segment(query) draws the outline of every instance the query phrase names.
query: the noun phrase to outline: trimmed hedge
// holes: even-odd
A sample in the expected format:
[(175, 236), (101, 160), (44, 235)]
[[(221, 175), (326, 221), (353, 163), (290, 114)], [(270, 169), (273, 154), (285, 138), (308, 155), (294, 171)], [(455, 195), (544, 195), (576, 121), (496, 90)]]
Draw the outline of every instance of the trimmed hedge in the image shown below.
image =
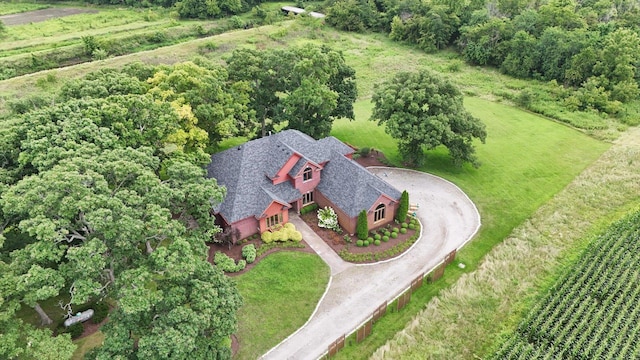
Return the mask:
[(291, 223), (288, 223), (274, 231), (266, 231), (261, 234), (261, 240), (267, 244), (271, 243), (275, 241), (280, 242), (289, 241), (300, 242), (302, 239), (302, 234), (294, 228), (296, 227)]
[(316, 210), (318, 209), (318, 205), (315, 203), (305, 206), (301, 209), (300, 210), (300, 215), (303, 215)]

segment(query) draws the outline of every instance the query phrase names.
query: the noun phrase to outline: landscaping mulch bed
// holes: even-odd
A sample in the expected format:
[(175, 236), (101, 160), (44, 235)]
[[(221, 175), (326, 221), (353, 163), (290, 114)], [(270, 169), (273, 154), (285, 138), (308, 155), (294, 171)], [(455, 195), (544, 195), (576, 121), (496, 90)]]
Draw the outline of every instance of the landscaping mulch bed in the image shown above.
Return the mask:
[[(397, 238), (390, 238), (388, 242), (381, 241), (379, 245), (370, 245), (366, 247), (360, 247), (356, 246), (357, 236), (352, 236), (344, 232), (341, 234), (329, 229), (318, 227), (317, 211), (313, 211), (300, 216), (316, 233), (338, 254), (345, 249), (354, 254), (364, 254), (368, 253), (375, 254), (379, 254), (377, 260), (371, 259), (364, 261), (358, 261), (358, 263), (374, 263), (381, 260), (384, 260), (398, 256), (401, 253), (397, 253), (391, 256), (382, 256), (383, 253), (397, 245), (407, 241), (415, 234), (416, 230), (408, 230), (405, 234), (399, 233)], [(396, 227), (400, 228), (399, 224), (392, 223), (389, 227)], [(345, 236), (349, 236), (350, 242), (345, 241)], [(381, 232), (382, 228), (378, 231)]]

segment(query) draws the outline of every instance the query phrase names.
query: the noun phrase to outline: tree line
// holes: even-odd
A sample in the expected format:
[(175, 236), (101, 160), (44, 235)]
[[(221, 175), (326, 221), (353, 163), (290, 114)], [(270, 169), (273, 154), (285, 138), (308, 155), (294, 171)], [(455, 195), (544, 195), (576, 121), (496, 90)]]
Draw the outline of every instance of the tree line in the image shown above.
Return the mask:
[(465, 1), (433, 0), (422, 1), (414, 0), (391, 1), (387, 0), (329, 0), (327, 11), (327, 22), (340, 29), (351, 31), (373, 30), (388, 33), (393, 40), (411, 42), (427, 52), (454, 46), (469, 64), (494, 66), (511, 76), (551, 81), (576, 89), (565, 96), (565, 104), (569, 110), (593, 110), (619, 116), (623, 104), (637, 98), (640, 93), (640, 3), (634, 0), (548, 0), (469, 0)]
[(22, 307), (34, 308), (44, 326), (53, 322), (43, 303), (59, 302), (60, 311), (70, 315), (78, 307), (89, 302), (108, 300), (117, 304), (102, 329), (106, 337), (104, 345), (91, 352), (87, 358), (165, 359), (230, 358), (229, 337), (236, 329), (236, 311), (243, 302), (232, 281), (207, 261), (207, 244), (219, 230), (210, 214), (211, 207), (222, 201), (226, 191), (212, 179), (206, 179), (204, 167), (220, 140), (234, 135), (257, 136), (273, 129), (296, 128), (319, 137), (327, 136), (335, 117), (353, 117), (352, 105), (356, 95), (353, 70), (345, 65), (342, 55), (327, 48), (310, 46), (265, 51), (237, 50), (223, 66), (201, 59), (173, 65), (153, 66), (135, 62), (120, 69), (104, 69), (67, 82), (54, 94), (29, 97), (9, 103), (11, 114), (0, 123), (0, 358), (25, 359), (70, 358), (75, 348), (68, 334), (53, 336), (50, 328), (30, 326), (16, 315)]

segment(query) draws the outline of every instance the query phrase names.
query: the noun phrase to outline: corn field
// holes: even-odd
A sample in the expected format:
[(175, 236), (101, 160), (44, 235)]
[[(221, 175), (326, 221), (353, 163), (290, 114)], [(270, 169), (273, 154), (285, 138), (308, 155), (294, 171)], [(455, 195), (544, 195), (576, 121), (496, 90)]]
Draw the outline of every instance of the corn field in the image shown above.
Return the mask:
[(551, 288), (548, 294), (539, 301), (510, 337), (503, 343), (498, 352), (493, 355), (492, 359), (634, 359), (640, 358), (640, 282), (640, 211), (636, 211), (622, 220), (614, 224), (602, 235), (593, 242), (578, 261), (576, 265)]

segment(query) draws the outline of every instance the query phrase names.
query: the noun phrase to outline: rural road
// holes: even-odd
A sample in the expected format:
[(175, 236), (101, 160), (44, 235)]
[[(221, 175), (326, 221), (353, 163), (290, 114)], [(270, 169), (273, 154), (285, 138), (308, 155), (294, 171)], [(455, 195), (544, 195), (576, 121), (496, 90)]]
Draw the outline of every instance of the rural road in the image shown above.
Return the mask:
[(473, 202), (455, 185), (438, 177), (428, 174), (405, 169), (378, 167), (372, 167), (368, 169), (400, 190), (407, 190), (410, 195), (410, 202), (419, 204), (417, 215), (422, 224), (422, 235), (412, 248), (401, 256), (390, 261), (373, 264), (357, 265), (345, 262), (340, 258), (318, 238), (319, 242), (306, 240), (314, 237), (302, 230), (303, 222), (295, 223), (296, 227), (303, 232), (304, 238), (330, 266), (332, 276), (327, 290), (308, 322), (288, 338), (261, 357), (261, 359), (316, 359), (321, 356), (328, 350), (328, 346), (343, 334), (347, 335), (353, 331), (362, 323), (383, 303), (391, 300), (409, 287), (414, 278), (429, 271), (454, 249), (459, 249), (475, 235), (480, 226), (480, 216)]

